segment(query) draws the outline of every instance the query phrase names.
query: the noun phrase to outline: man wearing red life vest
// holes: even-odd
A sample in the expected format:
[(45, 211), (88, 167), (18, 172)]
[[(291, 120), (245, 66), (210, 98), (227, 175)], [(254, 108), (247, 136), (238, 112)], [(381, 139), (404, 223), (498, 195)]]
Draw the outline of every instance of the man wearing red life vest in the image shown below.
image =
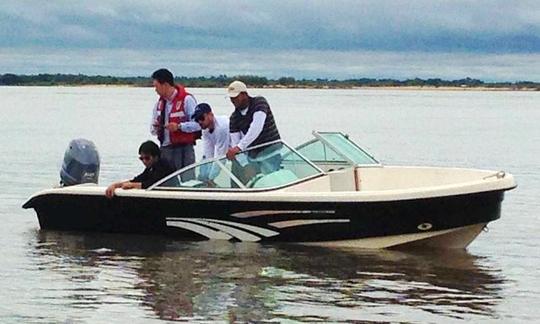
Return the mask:
[[(166, 69), (159, 69), (152, 74), (153, 84), (156, 92), (160, 97), (153, 110), (151, 129), (151, 133), (157, 136), (161, 145), (161, 157), (165, 160), (175, 169), (180, 169), (195, 162), (194, 146), (196, 139), (200, 138), (201, 127), (196, 121), (192, 121), (191, 117), (197, 104), (196, 100), (193, 95), (189, 94), (182, 85), (175, 85), (173, 74)], [(185, 181), (190, 179), (181, 179)]]

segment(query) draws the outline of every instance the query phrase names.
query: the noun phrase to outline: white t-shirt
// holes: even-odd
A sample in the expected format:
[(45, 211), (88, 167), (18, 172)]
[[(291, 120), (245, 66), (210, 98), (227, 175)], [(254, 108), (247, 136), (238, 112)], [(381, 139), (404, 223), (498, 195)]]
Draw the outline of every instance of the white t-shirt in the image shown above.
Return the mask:
[(230, 143), (229, 122), (229, 117), (225, 116), (215, 116), (215, 126), (212, 132), (208, 129), (202, 130), (203, 150), (203, 159), (207, 159), (224, 156), (229, 148)]

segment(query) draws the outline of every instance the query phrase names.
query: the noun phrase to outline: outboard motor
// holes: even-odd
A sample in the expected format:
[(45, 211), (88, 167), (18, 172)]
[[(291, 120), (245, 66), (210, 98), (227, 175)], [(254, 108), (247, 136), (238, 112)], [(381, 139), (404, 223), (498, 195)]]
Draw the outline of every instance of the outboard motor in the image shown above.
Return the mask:
[(60, 184), (63, 186), (67, 186), (85, 183), (98, 183), (100, 159), (96, 147), (93, 142), (85, 139), (75, 139), (70, 142), (68, 147), (65, 152), (64, 158), (60, 174), (61, 179)]

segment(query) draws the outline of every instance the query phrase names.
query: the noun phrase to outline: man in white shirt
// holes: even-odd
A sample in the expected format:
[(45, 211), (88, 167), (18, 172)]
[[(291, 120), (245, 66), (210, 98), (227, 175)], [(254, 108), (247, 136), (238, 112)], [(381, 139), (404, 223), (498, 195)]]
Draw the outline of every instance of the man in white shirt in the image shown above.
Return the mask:
[(199, 123), (202, 130), (203, 150), (203, 159), (208, 159), (216, 157), (224, 156), (229, 148), (230, 141), (229, 130), (229, 118), (226, 116), (215, 116), (210, 107), (207, 103), (201, 103), (197, 105), (193, 114), (193, 120)]
[[(210, 105), (203, 103), (199, 103), (196, 107), (192, 116), (194, 121), (198, 122), (202, 130), (203, 150), (203, 159), (219, 158), (227, 153), (230, 143), (229, 122), (229, 118), (225, 116), (216, 116), (212, 111)], [(199, 180), (204, 181), (212, 181), (218, 174), (220, 168), (213, 168), (206, 170), (199, 175)]]

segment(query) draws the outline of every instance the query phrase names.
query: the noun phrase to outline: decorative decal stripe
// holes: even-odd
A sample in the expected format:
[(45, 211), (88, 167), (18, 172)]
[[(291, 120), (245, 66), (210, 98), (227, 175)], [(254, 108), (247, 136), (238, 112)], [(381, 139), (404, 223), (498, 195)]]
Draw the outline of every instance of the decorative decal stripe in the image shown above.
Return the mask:
[(279, 235), (279, 233), (268, 229), (251, 225), (247, 224), (233, 222), (221, 220), (209, 219), (204, 219), (206, 220), (215, 223), (220, 223), (229, 225), (245, 229), (263, 236), (268, 237)]
[(315, 224), (330, 223), (347, 223), (351, 221), (348, 219), (328, 219), (312, 220), (308, 220), (300, 219), (298, 220), (292, 220), (269, 223), (269, 225), (279, 228), (283, 228), (300, 226), (307, 225)]
[(335, 210), (259, 210), (257, 211), (251, 211), (232, 213), (231, 216), (238, 218), (245, 218), (261, 216), (265, 216), (281, 214), (335, 214)]
[(222, 224), (234, 226), (234, 227), (244, 229), (257, 234), (265, 237), (269, 237), (279, 235), (279, 232), (264, 228), (247, 224), (240, 223), (228, 221), (213, 219), (199, 218), (201, 219), (189, 218), (182, 218), (170, 217), (166, 220), (176, 220), (192, 222), (196, 222), (202, 225), (201, 221), (205, 222), (204, 224), (208, 226), (213, 226), (209, 224)]
[(174, 220), (167, 220), (167, 226), (177, 227), (191, 231), (206, 237), (210, 239), (221, 240), (229, 240), (233, 237), (221, 231), (217, 231), (203, 226), (186, 222)]
[(223, 225), (208, 221), (197, 219), (190, 219), (190, 221), (203, 225), (214, 228), (225, 233), (242, 241), (253, 242), (259, 241), (261, 238), (250, 233), (228, 226)]

